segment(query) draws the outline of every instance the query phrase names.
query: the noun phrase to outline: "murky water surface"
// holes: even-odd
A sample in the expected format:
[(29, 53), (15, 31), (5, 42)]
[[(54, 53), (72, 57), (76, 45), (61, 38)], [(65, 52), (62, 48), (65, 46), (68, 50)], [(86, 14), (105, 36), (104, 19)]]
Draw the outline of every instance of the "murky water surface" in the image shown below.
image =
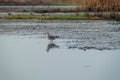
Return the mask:
[[(0, 80), (120, 80), (120, 75), (119, 77), (120, 71), (120, 22), (112, 21), (51, 21), (25, 20), (21, 21), (17, 20), (13, 20), (9, 21), (1, 21), (0, 24)], [(52, 35), (59, 36), (59, 38), (58, 38), (53, 41), (49, 41), (44, 33), (45, 33), (48, 32)]]

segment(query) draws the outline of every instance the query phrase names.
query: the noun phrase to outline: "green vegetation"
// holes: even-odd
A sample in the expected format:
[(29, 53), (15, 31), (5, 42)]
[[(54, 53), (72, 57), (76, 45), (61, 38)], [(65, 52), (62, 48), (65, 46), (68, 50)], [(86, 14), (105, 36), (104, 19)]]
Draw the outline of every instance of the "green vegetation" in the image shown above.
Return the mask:
[(53, 15), (51, 16), (47, 15), (41, 16), (43, 15), (35, 15), (25, 14), (21, 14), (19, 15), (11, 15), (4, 17), (7, 19), (39, 19), (52, 20), (56, 19), (63, 20), (80, 20), (93, 19), (101, 19), (99, 17), (90, 15), (89, 16), (85, 14), (83, 15)]
[(83, 14), (69, 15), (40, 15), (26, 14), (20, 14), (18, 15), (9, 15), (4, 18), (9, 19), (36, 19), (51, 20), (57, 20), (55, 19), (62, 20), (106, 20), (104, 19), (109, 20), (120, 20), (120, 14), (116, 14), (118, 15), (114, 14), (116, 15), (110, 14), (102, 15), (98, 14), (100, 15), (96, 14), (93, 15), (89, 14)]

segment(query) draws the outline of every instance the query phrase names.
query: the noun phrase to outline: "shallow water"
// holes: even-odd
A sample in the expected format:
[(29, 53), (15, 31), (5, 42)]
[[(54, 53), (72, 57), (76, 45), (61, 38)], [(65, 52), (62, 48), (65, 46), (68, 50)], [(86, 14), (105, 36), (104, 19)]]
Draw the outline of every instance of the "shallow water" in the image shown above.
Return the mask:
[[(0, 80), (120, 80), (120, 75), (119, 77), (120, 71), (120, 54), (119, 39), (120, 41), (119, 30), (120, 25), (118, 22), (106, 21), (91, 21), (93, 22), (85, 21), (79, 21), (74, 23), (74, 22), (70, 23), (69, 21), (65, 22), (41, 22), (43, 23), (35, 22), (29, 22), (31, 21), (26, 22), (22, 21), (23, 22), (1, 22), (0, 25)], [(47, 31), (51, 33), (50, 34), (56, 35), (60, 36), (60, 37), (52, 42), (47, 39), (44, 33)], [(94, 48), (92, 45), (94, 42)], [(102, 44), (107, 44), (105, 45), (100, 45)], [(116, 45), (111, 45), (114, 44)], [(117, 49), (116, 47), (117, 44)]]
[[(91, 21), (87, 20), (86, 21), (82, 20), (78, 21), (68, 21), (70, 20), (63, 21), (55, 20), (57, 21), (41, 20), (24, 20), (19, 21), (15, 20), (11, 21), (12, 20), (8, 21), (1, 21), (0, 24), (0, 35), (9, 35), (9, 36), (13, 35), (20, 36), (31, 35), (36, 35), (38, 37), (42, 38), (46, 38), (46, 35), (43, 33), (49, 32), (51, 36), (52, 35), (59, 36), (59, 39), (63, 40), (66, 45), (67, 48), (75, 48), (82, 49), (86, 48), (88, 49), (109, 50), (120, 49), (120, 22), (112, 21), (106, 21), (102, 20), (94, 21), (95, 20)], [(68, 40), (64, 40), (65, 39), (69, 39)]]
[(57, 80), (74, 80), (72, 79), (79, 80), (119, 80), (120, 78), (119, 73), (120, 75), (120, 62), (119, 64), (120, 58), (120, 50), (106, 50), (102, 51), (98, 50), (85, 50), (87, 51), (76, 49), (69, 49), (64, 46), (64, 42), (62, 40), (58, 40), (54, 41), (55, 44), (59, 46), (60, 47), (56, 47), (52, 48), (48, 51), (47, 52), (47, 47), (50, 42), (48, 40), (39, 38), (36, 38), (36, 36), (30, 37), (32, 36), (25, 36), (27, 37), (21, 36), (22, 37), (14, 36), (9, 36), (11, 37), (5, 36), (4, 37), (0, 37), (0, 65), (1, 65), (0, 69), (1, 69), (0, 73), (1, 75), (0, 80)]

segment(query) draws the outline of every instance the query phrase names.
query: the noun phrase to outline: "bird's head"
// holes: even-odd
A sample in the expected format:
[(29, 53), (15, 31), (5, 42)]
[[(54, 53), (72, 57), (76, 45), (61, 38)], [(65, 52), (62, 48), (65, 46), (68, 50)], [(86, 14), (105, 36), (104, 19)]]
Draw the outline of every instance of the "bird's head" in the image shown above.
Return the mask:
[(43, 34), (48, 35), (49, 35), (49, 32), (47, 32)]

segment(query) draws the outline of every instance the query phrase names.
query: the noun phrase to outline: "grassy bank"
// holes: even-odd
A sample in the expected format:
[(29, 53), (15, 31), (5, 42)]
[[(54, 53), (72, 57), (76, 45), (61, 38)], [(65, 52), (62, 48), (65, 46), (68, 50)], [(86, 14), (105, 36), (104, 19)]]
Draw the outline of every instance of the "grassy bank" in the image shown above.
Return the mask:
[(9, 19), (36, 19), (51, 20), (57, 20), (55, 19), (64, 20), (120, 20), (120, 14), (103, 14), (105, 15), (97, 14), (89, 14), (85, 13), (87, 14), (81, 14), (67, 15), (41, 15), (27, 14), (12, 15), (5, 16), (7, 17), (4, 18)]
[(21, 14), (19, 15), (11, 15), (4, 17), (7, 19), (38, 19), (51, 20), (57, 20), (55, 19), (64, 20), (98, 20), (96, 19), (100, 20), (98, 19), (103, 19), (103, 17), (99, 17), (97, 16), (84, 14), (78, 15), (50, 15), (52, 16), (48, 15), (43, 15), (45, 16), (39, 15), (35, 15), (25, 14)]

